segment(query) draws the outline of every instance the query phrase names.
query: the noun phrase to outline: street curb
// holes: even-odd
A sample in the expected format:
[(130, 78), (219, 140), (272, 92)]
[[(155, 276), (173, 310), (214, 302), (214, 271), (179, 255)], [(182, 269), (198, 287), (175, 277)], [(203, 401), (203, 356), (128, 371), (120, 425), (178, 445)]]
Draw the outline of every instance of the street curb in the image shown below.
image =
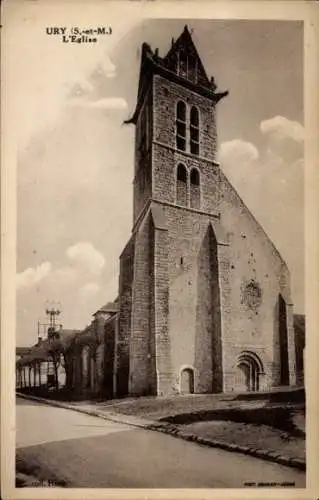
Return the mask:
[(168, 434), (169, 434), (175, 437), (194, 442), (201, 445), (222, 449), (227, 451), (231, 451), (248, 455), (268, 461), (274, 462), (283, 465), (303, 471), (306, 471), (306, 463), (304, 460), (297, 458), (291, 458), (284, 456), (277, 452), (273, 452), (269, 450), (264, 450), (255, 448), (251, 448), (244, 446), (206, 438), (189, 433), (186, 432), (177, 428), (172, 428), (172, 424), (169, 424), (170, 428), (164, 424), (162, 427), (157, 424), (148, 427), (148, 429), (154, 430)]
[(110, 413), (106, 415), (105, 413), (93, 410), (89, 410), (85, 408), (76, 406), (66, 403), (54, 400), (47, 399), (31, 395), (22, 394), (17, 392), (16, 395), (22, 398), (44, 403), (54, 407), (58, 407), (75, 411), (79, 413), (86, 414), (90, 416), (94, 416), (109, 421), (116, 423), (120, 423), (140, 428), (147, 428), (152, 425), (156, 425), (156, 422), (145, 420), (144, 422), (140, 422), (136, 421), (135, 417), (126, 418), (122, 418), (122, 414), (119, 418), (118, 414), (114, 414)]
[(44, 403), (53, 406), (63, 408), (75, 411), (116, 423), (120, 423), (135, 427), (164, 433), (180, 439), (193, 442), (202, 445), (222, 449), (227, 451), (240, 453), (283, 465), (303, 471), (306, 471), (306, 461), (298, 458), (291, 458), (284, 456), (277, 452), (248, 447), (202, 437), (179, 429), (176, 425), (168, 423), (146, 420), (143, 422), (134, 421), (135, 417), (123, 418), (118, 415), (108, 414), (75, 406), (59, 401), (42, 398), (35, 396), (22, 394), (17, 392), (16, 396)]

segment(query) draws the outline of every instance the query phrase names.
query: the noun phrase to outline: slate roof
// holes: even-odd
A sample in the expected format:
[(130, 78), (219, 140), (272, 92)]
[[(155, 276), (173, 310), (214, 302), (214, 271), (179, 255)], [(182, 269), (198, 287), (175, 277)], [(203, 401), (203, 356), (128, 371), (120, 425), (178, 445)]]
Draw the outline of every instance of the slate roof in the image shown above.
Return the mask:
[[(131, 123), (136, 124), (139, 113), (143, 100), (143, 96), (145, 93), (153, 74), (158, 74), (170, 80), (202, 95), (208, 98), (215, 103), (227, 95), (229, 91), (221, 92), (217, 92), (217, 87), (213, 78), (209, 80), (190, 33), (186, 24), (182, 33), (175, 42), (173, 40), (172, 46), (164, 58), (158, 55), (158, 49), (152, 50), (149, 44), (144, 42), (142, 46), (140, 73), (138, 88), (137, 104), (134, 112), (130, 119), (123, 121), (127, 124)], [(194, 82), (187, 79), (177, 73), (176, 68), (177, 52), (181, 50), (186, 53), (191, 55), (197, 60), (198, 72), (198, 81)]]
[(113, 314), (118, 312), (119, 310), (119, 306), (117, 302), (109, 302), (103, 306), (93, 314), (93, 316), (97, 315), (100, 312), (104, 313), (108, 313)]

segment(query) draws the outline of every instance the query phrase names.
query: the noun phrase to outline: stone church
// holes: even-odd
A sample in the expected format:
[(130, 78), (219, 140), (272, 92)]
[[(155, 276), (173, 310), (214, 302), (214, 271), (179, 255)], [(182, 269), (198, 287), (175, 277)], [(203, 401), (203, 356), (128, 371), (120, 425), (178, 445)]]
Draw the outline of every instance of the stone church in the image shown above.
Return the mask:
[(163, 58), (147, 44), (143, 43), (136, 108), (128, 123), (135, 125), (134, 205), (132, 234), (120, 257), (119, 306), (115, 360), (116, 395), (171, 395), (181, 393), (213, 393), (233, 391), (261, 391), (280, 386), (295, 385), (295, 353), (292, 306), (289, 270), (276, 248), (223, 173), (217, 160), (216, 107), (228, 92), (218, 92), (213, 78), (208, 78), (187, 26)]

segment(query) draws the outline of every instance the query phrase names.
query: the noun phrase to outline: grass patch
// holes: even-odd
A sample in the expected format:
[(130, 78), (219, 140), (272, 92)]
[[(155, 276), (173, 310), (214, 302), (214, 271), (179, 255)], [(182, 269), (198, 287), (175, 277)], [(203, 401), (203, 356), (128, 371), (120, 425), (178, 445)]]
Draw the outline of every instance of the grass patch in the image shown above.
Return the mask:
[[(233, 400), (233, 397), (223, 394), (203, 394), (199, 395), (183, 396), (179, 395), (172, 397), (144, 397), (109, 401), (102, 403), (97, 403), (96, 406), (99, 410), (105, 410), (113, 413), (117, 413), (156, 420), (163, 419), (176, 414), (192, 412), (199, 410), (205, 411), (222, 407), (228, 407), (237, 406), (241, 404)], [(244, 406), (251, 406), (250, 402), (244, 402)], [(256, 401), (251, 404), (256, 405)]]
[(251, 448), (266, 450), (280, 454), (289, 458), (298, 458), (305, 461), (305, 439), (300, 437), (295, 437), (279, 429), (264, 425), (250, 424), (240, 422), (222, 421), (215, 421), (206, 422), (198, 422), (186, 425), (181, 425), (180, 429), (193, 434), (197, 436), (219, 441), (230, 443)]
[[(277, 406), (268, 406), (256, 408), (223, 408), (214, 410), (194, 411), (196, 412), (178, 414), (173, 416), (166, 417), (162, 419), (167, 422), (180, 425), (186, 425), (197, 422), (204, 421), (214, 421), (214, 420), (235, 422), (260, 426), (261, 425), (272, 427), (287, 433), (292, 436), (298, 438), (305, 438), (305, 432), (299, 427), (297, 427), (293, 418), (296, 414), (296, 410), (289, 407)], [(299, 412), (304, 415), (304, 410), (300, 409)]]

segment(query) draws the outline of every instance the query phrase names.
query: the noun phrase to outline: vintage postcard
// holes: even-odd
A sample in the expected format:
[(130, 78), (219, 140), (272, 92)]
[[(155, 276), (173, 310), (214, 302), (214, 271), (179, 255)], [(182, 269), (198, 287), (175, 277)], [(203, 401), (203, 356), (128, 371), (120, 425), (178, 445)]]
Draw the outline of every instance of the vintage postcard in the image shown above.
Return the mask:
[(312, 2), (34, 2), (7, 2), (3, 8), (2, 101), (3, 105), (2, 288), (2, 468), (3, 498), (271, 498), (319, 499), (317, 475), (318, 354), (318, 208), (315, 163), (318, 126), (318, 10)]

